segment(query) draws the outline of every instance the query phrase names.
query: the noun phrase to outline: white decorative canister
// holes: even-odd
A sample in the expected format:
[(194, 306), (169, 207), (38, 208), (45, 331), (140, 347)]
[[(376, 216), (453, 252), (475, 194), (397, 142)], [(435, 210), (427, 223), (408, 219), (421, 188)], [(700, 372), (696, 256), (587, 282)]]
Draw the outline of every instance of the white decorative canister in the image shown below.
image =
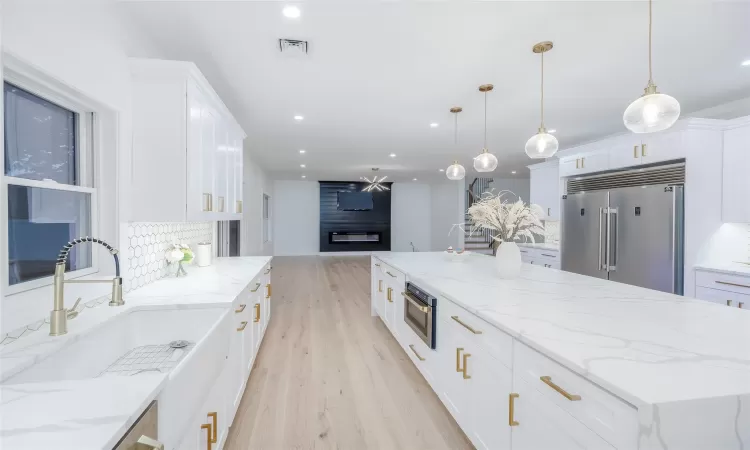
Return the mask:
[(495, 259), (496, 269), (500, 278), (509, 279), (519, 277), (522, 263), (520, 250), (515, 242), (509, 241), (511, 242), (500, 242), (497, 248)]
[(196, 262), (199, 267), (205, 267), (211, 265), (212, 255), (212, 246), (210, 242), (203, 242), (197, 244), (196, 258)]

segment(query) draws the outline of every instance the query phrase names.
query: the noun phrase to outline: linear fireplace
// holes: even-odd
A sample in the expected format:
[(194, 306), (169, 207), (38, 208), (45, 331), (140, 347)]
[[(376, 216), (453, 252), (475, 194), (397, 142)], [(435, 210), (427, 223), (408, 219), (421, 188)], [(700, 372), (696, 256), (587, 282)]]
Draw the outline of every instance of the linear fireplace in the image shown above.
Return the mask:
[(329, 244), (335, 244), (346, 245), (356, 243), (372, 243), (376, 244), (381, 242), (382, 238), (382, 233), (378, 232), (364, 232), (336, 231), (334, 232), (329, 232)]
[(321, 252), (360, 252), (391, 251), (391, 191), (371, 192), (372, 206), (368, 204), (366, 208), (357, 206), (353, 207), (342, 201), (348, 196), (357, 196), (368, 184), (359, 182), (320, 181), (320, 220), (319, 243)]

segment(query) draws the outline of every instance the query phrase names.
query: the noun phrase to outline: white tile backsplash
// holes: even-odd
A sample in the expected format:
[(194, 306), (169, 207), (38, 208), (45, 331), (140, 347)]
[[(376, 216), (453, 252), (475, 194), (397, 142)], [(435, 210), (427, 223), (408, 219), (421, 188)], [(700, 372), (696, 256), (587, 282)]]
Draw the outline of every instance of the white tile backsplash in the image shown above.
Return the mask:
[(560, 221), (545, 221), (544, 224), (545, 227), (544, 240), (545, 243), (560, 243)]

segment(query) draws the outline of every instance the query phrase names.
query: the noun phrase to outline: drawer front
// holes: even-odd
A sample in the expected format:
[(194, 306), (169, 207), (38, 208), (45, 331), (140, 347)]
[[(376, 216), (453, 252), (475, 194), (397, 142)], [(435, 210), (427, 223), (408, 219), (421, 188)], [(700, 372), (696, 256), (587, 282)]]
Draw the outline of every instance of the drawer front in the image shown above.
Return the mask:
[(731, 307), (742, 309), (750, 309), (750, 295), (716, 289), (708, 288), (700, 286), (696, 288), (696, 298)]
[[(527, 346), (516, 341), (514, 345), (514, 373), (523, 379), (541, 394), (617, 448), (628, 449), (637, 448), (637, 410), (632, 406)], [(574, 397), (569, 399), (566, 395)]]
[(716, 289), (750, 295), (750, 277), (745, 277), (736, 275), (719, 273), (706, 271), (696, 270), (696, 286), (706, 287), (707, 288)]
[(401, 272), (386, 264), (381, 261), (380, 263), (381, 265), (380, 267), (383, 273), (384, 280), (387, 280), (387, 282), (390, 286), (394, 287), (395, 294), (400, 294), (405, 288), (405, 283), (406, 279), (405, 275)]
[(450, 333), (458, 335), (473, 344), (480, 345), (499, 361), (507, 367), (512, 367), (512, 340), (511, 336), (503, 332), (447, 299), (441, 296), (438, 300), (438, 312), (440, 319), (437, 332), (439, 336), (442, 331), (447, 329)]

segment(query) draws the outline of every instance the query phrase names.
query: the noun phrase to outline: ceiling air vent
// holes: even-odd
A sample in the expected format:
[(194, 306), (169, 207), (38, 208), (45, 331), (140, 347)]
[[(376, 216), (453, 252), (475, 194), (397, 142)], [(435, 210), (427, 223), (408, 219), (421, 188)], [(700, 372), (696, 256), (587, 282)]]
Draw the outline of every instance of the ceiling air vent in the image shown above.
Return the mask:
[(297, 54), (308, 54), (308, 41), (299, 40), (291, 39), (279, 39), (279, 48), (282, 53)]

